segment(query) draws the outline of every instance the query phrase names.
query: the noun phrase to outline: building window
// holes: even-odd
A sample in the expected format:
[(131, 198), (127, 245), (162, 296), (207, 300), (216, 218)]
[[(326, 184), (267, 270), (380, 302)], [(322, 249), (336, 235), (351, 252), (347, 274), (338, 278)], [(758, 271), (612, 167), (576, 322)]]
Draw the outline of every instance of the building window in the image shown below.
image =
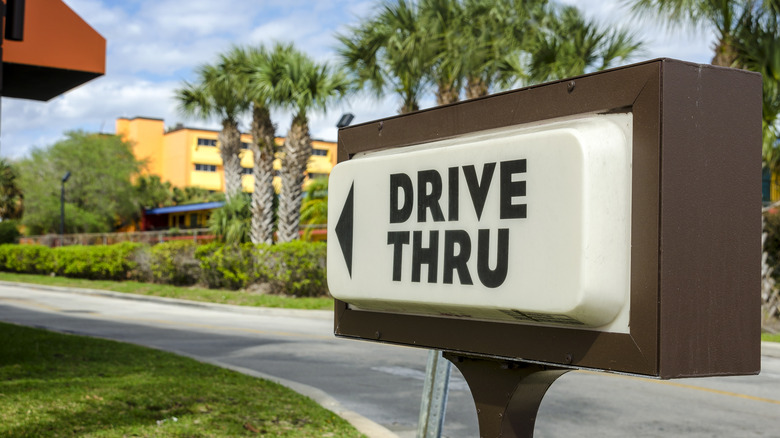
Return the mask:
[(249, 143), (245, 142), (241, 142), (241, 149), (249, 149)]
[(209, 146), (216, 147), (217, 140), (216, 139), (212, 139), (198, 138), (197, 141), (197, 145), (200, 146)]
[(251, 168), (242, 167), (241, 175), (252, 175), (253, 173), (253, 169)]
[(212, 172), (216, 172), (217, 170), (217, 166), (215, 165), (202, 164), (196, 163), (195, 166), (195, 170), (197, 171)]
[(327, 178), (328, 176), (328, 174), (324, 173), (308, 173), (309, 178), (312, 179), (323, 178)]
[(312, 155), (315, 156), (327, 156), (328, 150), (324, 149), (320, 149), (314, 148), (312, 150)]

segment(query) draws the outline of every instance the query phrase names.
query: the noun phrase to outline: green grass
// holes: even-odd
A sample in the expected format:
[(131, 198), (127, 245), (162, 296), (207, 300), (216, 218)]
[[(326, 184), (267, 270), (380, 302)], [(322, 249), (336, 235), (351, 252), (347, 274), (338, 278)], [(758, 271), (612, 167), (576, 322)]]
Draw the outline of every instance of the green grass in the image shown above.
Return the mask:
[(255, 294), (242, 291), (237, 291), (191, 287), (180, 287), (169, 285), (123, 281), (90, 280), (51, 276), (0, 272), (0, 281), (7, 281), (57, 286), (95, 289), (154, 296), (182, 299), (203, 302), (259, 307), (332, 310), (334, 301), (330, 298), (299, 298), (275, 295)]
[(769, 342), (780, 342), (780, 334), (776, 334), (762, 333), (761, 337), (762, 341)]
[(227, 437), (250, 436), (325, 437), (358, 437), (363, 436), (344, 420), (307, 398), (277, 384), (160, 351), (111, 341), (60, 334), (0, 323), (0, 437)]

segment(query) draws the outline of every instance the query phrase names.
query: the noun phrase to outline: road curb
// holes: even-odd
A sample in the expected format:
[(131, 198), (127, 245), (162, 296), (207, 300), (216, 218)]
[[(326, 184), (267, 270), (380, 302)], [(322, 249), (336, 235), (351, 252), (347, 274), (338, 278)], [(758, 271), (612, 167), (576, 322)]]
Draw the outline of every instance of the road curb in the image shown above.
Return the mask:
[(327, 310), (288, 309), (278, 308), (253, 307), (224, 304), (200, 302), (174, 298), (161, 297), (120, 292), (83, 288), (78, 288), (6, 281), (0, 281), (0, 285), (5, 285), (19, 287), (26, 287), (40, 290), (96, 296), (102, 296), (135, 301), (143, 301), (210, 309), (246, 314), (276, 316), (293, 316), (320, 319), (328, 319), (332, 320), (334, 316), (333, 311)]

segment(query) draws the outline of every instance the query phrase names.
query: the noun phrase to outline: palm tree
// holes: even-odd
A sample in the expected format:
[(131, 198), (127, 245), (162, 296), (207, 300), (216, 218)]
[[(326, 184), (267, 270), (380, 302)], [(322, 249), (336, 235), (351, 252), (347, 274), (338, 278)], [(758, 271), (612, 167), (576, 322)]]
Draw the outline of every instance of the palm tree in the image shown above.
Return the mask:
[(222, 128), (218, 136), (219, 147), (224, 169), (225, 194), (228, 201), (241, 192), (241, 177), (242, 169), (240, 163), (241, 141), (238, 126), (238, 118), (249, 106), (249, 102), (240, 92), (239, 80), (235, 70), (231, 69), (232, 62), (226, 55), (222, 55), (219, 63), (215, 65), (206, 64), (200, 67), (197, 72), (197, 82), (193, 83), (184, 81), (182, 88), (175, 90), (175, 98), (178, 102), (180, 111), (187, 116), (194, 116), (207, 121), (215, 116), (221, 120)]
[(433, 46), (426, 40), (426, 33), (419, 9), (415, 2), (404, 0), (388, 1), (382, 5), (380, 14), (357, 27), (350, 27), (347, 34), (336, 35), (342, 45), (338, 51), (345, 65), (354, 75), (359, 86), (368, 85), (378, 96), (388, 89), (401, 97), (403, 101), (398, 113), (406, 113), (418, 110), (421, 96), (429, 84), (428, 75), (434, 59)]
[(284, 142), (281, 173), (282, 186), (279, 200), (278, 215), (278, 242), (288, 242), (299, 238), (300, 212), (306, 167), (311, 154), (312, 147), (308, 123), (308, 112), (315, 110), (325, 110), (328, 103), (336, 98), (343, 97), (349, 90), (349, 82), (342, 72), (332, 70), (329, 65), (316, 63), (303, 53), (291, 49), (287, 57), (284, 74), (278, 85), (283, 94), (287, 94), (281, 101), (289, 101), (294, 113), (292, 123)]
[(529, 82), (535, 83), (580, 75), (590, 71), (601, 70), (614, 66), (618, 61), (624, 61), (641, 50), (641, 45), (631, 33), (617, 29), (603, 30), (595, 22), (585, 19), (579, 10), (573, 7), (568, 6), (557, 10), (553, 9), (549, 11), (544, 29), (538, 33), (531, 48), (531, 60), (528, 68)]
[(289, 95), (289, 90), (284, 90), (284, 76), (288, 57), (293, 50), (291, 45), (276, 44), (270, 52), (263, 46), (247, 49), (235, 48), (228, 55), (240, 77), (242, 91), (252, 102), (252, 117), (251, 128), (252, 142), (249, 149), (253, 152), (253, 168), (254, 188), (251, 201), (252, 216), (250, 234), (252, 243), (273, 243), (274, 223), (274, 213), (273, 204), (275, 193), (273, 185), (275, 152), (275, 127), (272, 121), (270, 111), (272, 107), (280, 106), (285, 95)]

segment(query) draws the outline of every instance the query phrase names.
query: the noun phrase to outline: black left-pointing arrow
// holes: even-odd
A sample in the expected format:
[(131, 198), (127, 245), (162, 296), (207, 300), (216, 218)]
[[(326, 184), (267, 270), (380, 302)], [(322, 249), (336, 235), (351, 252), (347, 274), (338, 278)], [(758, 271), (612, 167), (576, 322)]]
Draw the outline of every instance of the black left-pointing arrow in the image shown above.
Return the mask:
[(348, 195), (344, 206), (335, 228), (336, 233), (347, 267), (350, 277), (352, 277), (352, 263), (353, 241), (354, 209), (354, 182), (353, 182)]

